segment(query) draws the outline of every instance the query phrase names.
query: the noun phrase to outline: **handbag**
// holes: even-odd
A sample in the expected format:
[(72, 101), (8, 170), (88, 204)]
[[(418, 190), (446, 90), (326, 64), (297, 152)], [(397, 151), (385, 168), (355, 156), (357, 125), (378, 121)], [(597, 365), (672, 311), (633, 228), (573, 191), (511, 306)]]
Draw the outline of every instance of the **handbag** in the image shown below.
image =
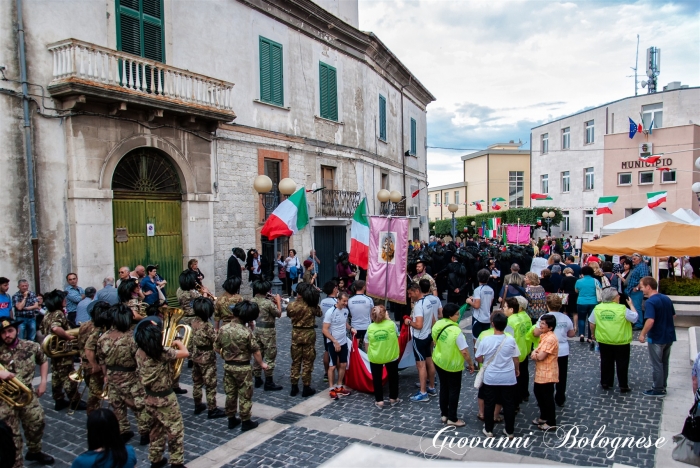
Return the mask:
[(482, 366), (480, 368), (475, 378), (474, 385), (475, 388), (480, 388), (483, 384), (484, 375), (486, 367), (488, 367), (494, 360), (500, 351), (502, 347), (506, 340), (505, 336), (504, 334), (504, 338), (501, 343), (497, 350), (489, 361)]
[(681, 433), (684, 437), (692, 442), (700, 442), (700, 416), (697, 415), (698, 409), (698, 405), (700, 401), (700, 395), (696, 392), (693, 406), (690, 410), (688, 416), (687, 416)]
[(696, 455), (694, 448), (696, 443), (688, 439), (681, 434), (673, 435), (672, 441), (676, 444), (672, 452), (672, 458), (677, 461), (700, 467), (700, 456)]
[(593, 280), (595, 281), (596, 294), (596, 298), (598, 303), (602, 302), (602, 289), (599, 282), (597, 280)]

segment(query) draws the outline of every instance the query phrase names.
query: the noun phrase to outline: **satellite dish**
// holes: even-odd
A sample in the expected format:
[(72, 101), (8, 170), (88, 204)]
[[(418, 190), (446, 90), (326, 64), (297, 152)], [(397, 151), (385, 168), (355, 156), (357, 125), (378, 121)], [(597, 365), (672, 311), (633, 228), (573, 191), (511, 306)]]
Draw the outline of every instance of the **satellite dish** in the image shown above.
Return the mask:
[(641, 84), (642, 88), (645, 88), (647, 84), (647, 81), (642, 81)]

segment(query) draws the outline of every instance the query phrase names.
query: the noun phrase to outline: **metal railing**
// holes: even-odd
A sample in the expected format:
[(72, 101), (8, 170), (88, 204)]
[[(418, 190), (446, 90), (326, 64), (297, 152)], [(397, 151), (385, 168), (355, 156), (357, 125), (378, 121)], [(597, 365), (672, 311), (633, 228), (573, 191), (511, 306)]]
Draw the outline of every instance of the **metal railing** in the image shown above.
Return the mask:
[(232, 92), (234, 84), (170, 66), (159, 62), (123, 52), (110, 49), (75, 39), (67, 39), (47, 46), (53, 57), (53, 79), (50, 85), (57, 85), (63, 82), (75, 81), (107, 88), (114, 87), (119, 90), (131, 93), (137, 93), (170, 101), (179, 101), (193, 105), (210, 107), (225, 111), (233, 111), (233, 97)]
[[(380, 207), (380, 212), (385, 215), (391, 214), (392, 216), (406, 216), (406, 201), (405, 199), (400, 202), (395, 204), (390, 202), (382, 203)], [(390, 214), (388, 210), (393, 210)]]
[(351, 191), (331, 190), (324, 189), (317, 193), (316, 217), (328, 217), (351, 218), (360, 202), (360, 193)]
[(262, 202), (264, 210), (262, 222), (265, 222), (272, 213), (283, 200), (281, 193), (277, 189), (275, 185), (271, 191), (267, 193), (262, 194)]

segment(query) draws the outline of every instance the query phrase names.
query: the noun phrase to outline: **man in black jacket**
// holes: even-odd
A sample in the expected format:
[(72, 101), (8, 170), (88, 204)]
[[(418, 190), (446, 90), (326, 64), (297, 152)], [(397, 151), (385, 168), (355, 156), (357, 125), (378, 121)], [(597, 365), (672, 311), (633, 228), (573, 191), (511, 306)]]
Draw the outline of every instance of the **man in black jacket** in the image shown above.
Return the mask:
[(435, 276), (440, 277), (446, 274), (447, 296), (447, 302), (455, 303), (460, 305), (464, 303), (466, 295), (468, 291), (467, 276), (467, 272), (466, 268), (462, 263), (458, 262), (457, 256), (454, 253), (451, 257), (451, 262)]
[(242, 272), (244, 269), (240, 262), (245, 262), (245, 252), (240, 248), (237, 247), (232, 249), (232, 254), (228, 261), (227, 268), (227, 279), (234, 277), (236, 277), (242, 280)]
[(246, 263), (245, 269), (249, 271), (249, 282), (265, 280), (270, 276), (270, 267), (269, 263), (256, 249), (252, 249), (249, 253)]

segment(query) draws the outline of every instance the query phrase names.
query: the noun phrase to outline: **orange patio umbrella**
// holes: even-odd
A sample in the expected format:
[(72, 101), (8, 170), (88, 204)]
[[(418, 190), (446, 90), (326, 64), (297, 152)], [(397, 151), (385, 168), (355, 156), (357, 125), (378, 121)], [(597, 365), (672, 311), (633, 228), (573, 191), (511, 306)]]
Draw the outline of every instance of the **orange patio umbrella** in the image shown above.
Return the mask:
[(585, 253), (596, 253), (630, 255), (636, 252), (646, 256), (655, 257), (673, 256), (678, 257), (686, 255), (691, 256), (700, 256), (700, 226), (670, 222), (666, 222), (645, 227), (630, 229), (623, 232), (602, 238), (595, 241), (584, 243), (581, 250)]

